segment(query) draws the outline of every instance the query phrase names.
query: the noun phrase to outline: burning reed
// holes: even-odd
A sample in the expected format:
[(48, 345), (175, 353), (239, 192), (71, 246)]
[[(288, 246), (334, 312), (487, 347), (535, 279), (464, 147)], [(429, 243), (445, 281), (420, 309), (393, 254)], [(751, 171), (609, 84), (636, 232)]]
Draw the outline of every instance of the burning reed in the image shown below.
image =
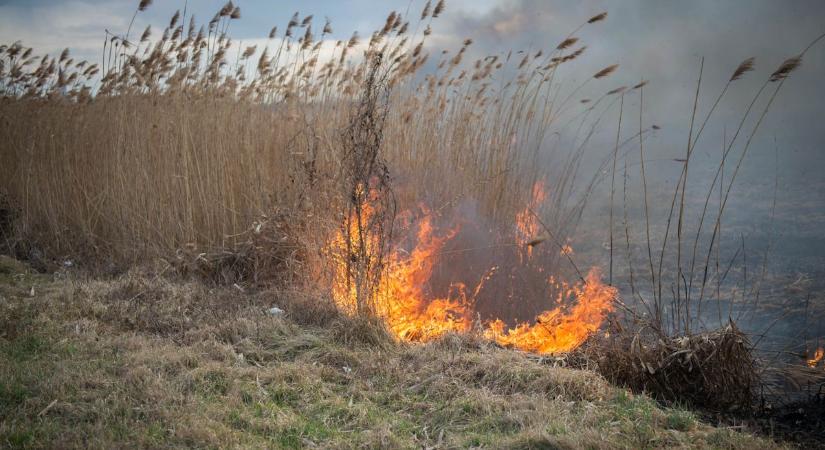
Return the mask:
[[(220, 284), (268, 284), (329, 288), (336, 304), (345, 312), (382, 317), (397, 338), (426, 341), (449, 331), (469, 331), (480, 321), (488, 339), (536, 352), (567, 351), (596, 331), (612, 308), (616, 291), (602, 284), (596, 271), (577, 282), (565, 282), (560, 257), (571, 258), (564, 245), (585, 205), (573, 186), (585, 141), (574, 151), (541, 155), (549, 135), (565, 126), (558, 121), (584, 108), (553, 79), (586, 51), (579, 38), (569, 35), (557, 48), (515, 58), (493, 55), (472, 59), (472, 39), (466, 39), (456, 53), (445, 52), (426, 71), (432, 23), (448, 6), (442, 0), (420, 13), (420, 24), (411, 27), (406, 16), (393, 11), (381, 28), (365, 39), (330, 40), (331, 24), (325, 23), (319, 40), (312, 32), (313, 16), (293, 16), (281, 34), (273, 27), (266, 45), (241, 46), (226, 33), (241, 13), (230, 1), (203, 27), (185, 13), (176, 13), (159, 34), (147, 27), (136, 42), (125, 34), (108, 34), (102, 63), (75, 62), (67, 49), (58, 57), (35, 58), (20, 42), (2, 47), (0, 188), (19, 212), (6, 245), (18, 254), (120, 267), (158, 257), (183, 274), (196, 274)], [(526, 302), (503, 292), (518, 282), (502, 269), (513, 264), (530, 277), (539, 294), (524, 292)], [(459, 233), (466, 205), (495, 232), (487, 236)], [(448, 263), (468, 269), (446, 280), (437, 280)], [(467, 253), (464, 261), (440, 256), (442, 252), (459, 253), (478, 247), (487, 252)], [(617, 68), (613, 65), (596, 72), (592, 82), (604, 82)], [(480, 253), (491, 261), (485, 268), (469, 265)], [(581, 28), (604, 20), (601, 14), (582, 24)], [(506, 259), (496, 262), (492, 256), (504, 249)], [(141, 1), (135, 17), (152, 5)], [(409, 215), (422, 208), (430, 211), (417, 218)], [(553, 245), (537, 245), (551, 234)], [(480, 244), (484, 239), (496, 240), (496, 247)], [(468, 248), (448, 248), (462, 241)]]

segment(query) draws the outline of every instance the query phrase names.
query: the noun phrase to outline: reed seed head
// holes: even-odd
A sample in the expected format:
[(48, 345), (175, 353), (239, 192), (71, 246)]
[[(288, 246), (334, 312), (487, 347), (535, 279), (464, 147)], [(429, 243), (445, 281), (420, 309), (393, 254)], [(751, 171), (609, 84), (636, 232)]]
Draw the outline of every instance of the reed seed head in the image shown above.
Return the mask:
[(422, 20), (428, 17), (431, 11), (431, 2), (432, 1), (428, 0), (425, 5), (424, 9), (423, 9), (420, 17), (421, 19)]
[(603, 12), (599, 14), (590, 18), (586, 23), (591, 24), (602, 21), (602, 20), (606, 19), (606, 18), (608, 14), (607, 12)]
[(594, 79), (598, 79), (606, 77), (612, 74), (619, 67), (617, 63), (613, 65), (609, 66), (597, 72), (593, 77)]
[(613, 95), (618, 94), (623, 92), (628, 88), (625, 86), (621, 86), (621, 87), (613, 89), (607, 92), (606, 95)]
[(769, 80), (772, 82), (780, 81), (786, 78), (795, 70), (801, 65), (802, 60), (801, 55), (786, 59), (780, 66), (771, 76)]
[(558, 50), (562, 50), (567, 48), (578, 42), (579, 39), (574, 37), (570, 37), (562, 41), (556, 48)]
[(742, 62), (736, 69), (731, 77), (729, 81), (734, 81), (740, 79), (745, 73), (753, 70), (755, 59), (754, 57), (750, 57)]
[(142, 34), (140, 40), (142, 43), (147, 41), (151, 35), (151, 26), (147, 26), (143, 33)]
[(299, 12), (296, 11), (291, 18), (287, 25), (288, 29), (294, 27), (298, 25)]
[(231, 15), (234, 10), (234, 5), (231, 0), (230, 0), (222, 7), (218, 14), (221, 17), (225, 17)]
[(446, 5), (445, 0), (439, 0), (439, 1), (436, 5), (432, 15), (433, 18), (437, 18), (445, 9)]

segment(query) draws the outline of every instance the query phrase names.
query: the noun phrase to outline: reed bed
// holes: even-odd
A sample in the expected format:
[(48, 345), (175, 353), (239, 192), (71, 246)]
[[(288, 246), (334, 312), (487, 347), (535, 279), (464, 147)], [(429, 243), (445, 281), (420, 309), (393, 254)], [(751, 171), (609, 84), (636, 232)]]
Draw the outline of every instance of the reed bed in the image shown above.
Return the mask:
[[(0, 191), (9, 205), (10, 230), (4, 233), (5, 245), (26, 258), (101, 262), (120, 267), (158, 257), (183, 267), (238, 266), (227, 254), (270, 255), (276, 260), (251, 266), (279, 267), (288, 261), (294, 273), (311, 273), (329, 235), (342, 224), (349, 198), (345, 132), (356, 115), (366, 78), (375, 61), (388, 90), (381, 153), (393, 182), (393, 194), (401, 210), (425, 202), (441, 212), (468, 198), (487, 216), (503, 220), (527, 203), (536, 180), (552, 180), (542, 220), (565, 237), (583, 204), (572, 200), (575, 171), (581, 156), (576, 152), (541, 153), (559, 120), (590, 106), (559, 100), (576, 93), (553, 80), (578, 58), (587, 48), (570, 35), (555, 49), (515, 57), (512, 53), (470, 59), (471, 39), (455, 50), (437, 53), (428, 47), (428, 37), (447, 4), (441, 0), (408, 17), (392, 11), (382, 28), (363, 38), (354, 33), (349, 40), (332, 40), (329, 21), (317, 27), (312, 16), (294, 15), (285, 28), (272, 28), (266, 48), (244, 46), (230, 38), (231, 24), (242, 17), (241, 9), (229, 1), (207, 24), (199, 25), (189, 11), (179, 12), (158, 32), (151, 27), (108, 35), (101, 64), (73, 60), (68, 49), (57, 56), (39, 56), (19, 42), (0, 47)], [(595, 72), (594, 82), (605, 80), (616, 68), (613, 64)], [(603, 14), (583, 22), (582, 28), (595, 26), (607, 16)], [(136, 17), (151, 6), (151, 2), (139, 2)], [(270, 228), (278, 232), (263, 241), (258, 235)]]

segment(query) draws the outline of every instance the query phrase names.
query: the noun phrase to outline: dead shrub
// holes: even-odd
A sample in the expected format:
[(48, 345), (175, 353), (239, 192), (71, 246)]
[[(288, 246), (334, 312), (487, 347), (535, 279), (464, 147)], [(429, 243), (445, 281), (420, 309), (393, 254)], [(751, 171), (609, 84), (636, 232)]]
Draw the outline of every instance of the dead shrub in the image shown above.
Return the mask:
[(592, 339), (572, 355), (571, 360), (579, 364), (595, 364), (597, 370), (609, 380), (637, 391), (645, 391), (661, 401), (682, 403), (717, 411), (747, 410), (751, 407), (755, 392), (759, 384), (754, 357), (747, 336), (731, 322), (725, 327), (717, 330), (685, 336), (667, 337), (646, 328), (633, 331), (614, 330), (609, 337)]

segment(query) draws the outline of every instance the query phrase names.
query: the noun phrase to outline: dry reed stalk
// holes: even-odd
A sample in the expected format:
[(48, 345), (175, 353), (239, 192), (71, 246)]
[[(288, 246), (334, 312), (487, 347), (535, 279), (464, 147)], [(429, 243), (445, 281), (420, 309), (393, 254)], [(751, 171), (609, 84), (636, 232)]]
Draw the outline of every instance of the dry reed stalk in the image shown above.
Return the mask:
[(620, 105), (615, 147), (613, 153), (613, 166), (611, 172), (610, 210), (609, 231), (610, 260), (609, 265), (609, 284), (613, 285), (613, 270), (614, 262), (613, 257), (614, 241), (613, 237), (614, 227), (613, 219), (615, 187), (615, 177), (617, 166), (618, 157), (619, 141), (621, 130), (621, 126), (623, 110), (624, 95), (620, 96)]

